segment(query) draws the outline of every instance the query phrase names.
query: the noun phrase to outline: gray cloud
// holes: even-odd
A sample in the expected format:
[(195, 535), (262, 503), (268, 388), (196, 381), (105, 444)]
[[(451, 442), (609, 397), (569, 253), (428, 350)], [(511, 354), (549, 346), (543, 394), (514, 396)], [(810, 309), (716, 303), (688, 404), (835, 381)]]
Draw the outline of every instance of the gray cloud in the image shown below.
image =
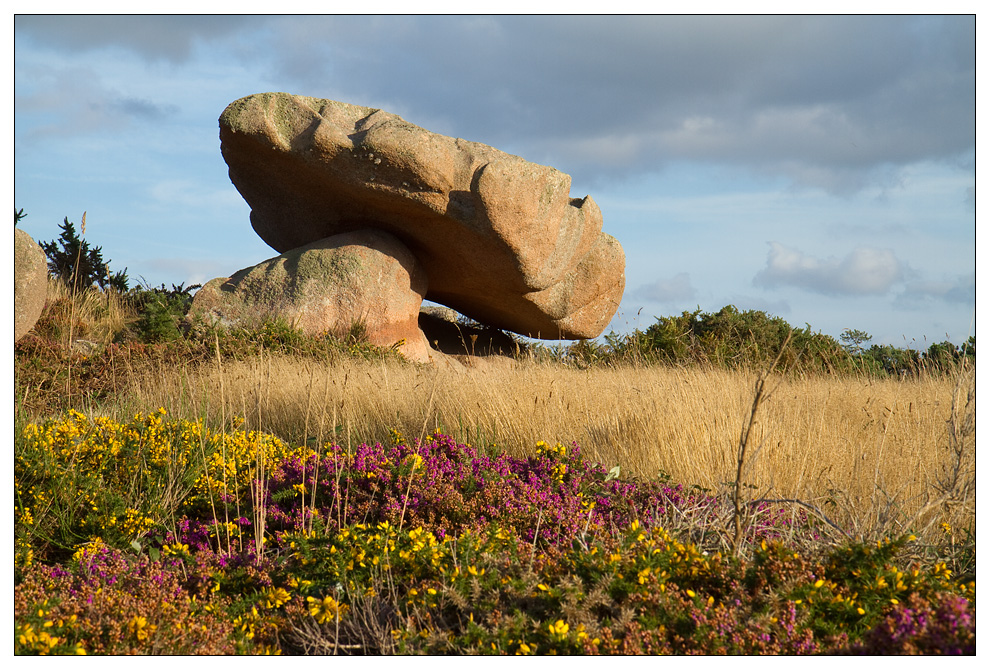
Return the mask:
[(528, 159), (562, 165), (577, 176), (603, 170), (616, 174), (660, 169), (671, 160), (735, 162), (834, 192), (849, 192), (880, 179), (890, 179), (891, 168), (922, 159), (948, 159), (975, 146), (975, 32), (972, 17), (650, 17), (331, 17), (286, 19), (273, 26), (280, 78), (327, 94), (347, 92), (376, 107), (391, 103), (414, 124), (445, 116), (456, 135), (528, 153)]
[(90, 69), (81, 67), (55, 68), (39, 65), (22, 67), (21, 76), (30, 78), (27, 92), (15, 96), (15, 113), (35, 112), (42, 121), (32, 126), (26, 137), (33, 139), (46, 136), (60, 136), (119, 129), (132, 121), (157, 121), (176, 114), (179, 108), (171, 103), (158, 103), (136, 96), (132, 96), (105, 86), (97, 73)]
[(842, 259), (833, 258), (820, 259), (771, 241), (766, 267), (753, 278), (753, 285), (768, 288), (790, 286), (825, 295), (881, 295), (887, 293), (895, 283), (903, 279), (905, 270), (891, 250), (859, 246)]
[(915, 310), (931, 307), (936, 302), (953, 304), (976, 305), (976, 272), (941, 280), (919, 280), (906, 283), (904, 291), (898, 295), (894, 302), (894, 306), (900, 309)]
[(897, 185), (901, 167), (922, 160), (956, 161), (975, 150), (975, 17), (969, 16), (340, 16), (235, 17), (229, 16), (18, 16), (14, 35), (53, 50), (82, 51), (110, 46), (129, 50), (145, 60), (182, 64), (199, 49), (213, 49), (210, 58), (251, 59), (253, 68), (285, 90), (384, 108), (428, 129), (485, 143), (561, 169), (588, 185), (643, 172), (660, 171), (674, 161), (728, 163), (834, 193), (850, 193), (869, 185)]
[(697, 292), (691, 284), (689, 273), (679, 273), (668, 279), (660, 279), (653, 283), (642, 285), (632, 292), (633, 296), (649, 301), (660, 303), (673, 303), (695, 298)]
[(244, 27), (250, 17), (225, 15), (194, 15), (190, 16), (172, 15), (75, 15), (69, 16), (47, 15), (17, 15), (15, 19), (15, 36), (29, 39), (44, 47), (70, 52), (80, 52), (112, 47), (122, 48), (149, 61), (186, 62), (191, 56), (196, 43), (233, 34)]
[(178, 107), (171, 104), (158, 104), (148, 100), (136, 97), (120, 96), (108, 100), (97, 107), (103, 107), (109, 114), (119, 114), (124, 116), (149, 120), (159, 120), (174, 114), (178, 111)]

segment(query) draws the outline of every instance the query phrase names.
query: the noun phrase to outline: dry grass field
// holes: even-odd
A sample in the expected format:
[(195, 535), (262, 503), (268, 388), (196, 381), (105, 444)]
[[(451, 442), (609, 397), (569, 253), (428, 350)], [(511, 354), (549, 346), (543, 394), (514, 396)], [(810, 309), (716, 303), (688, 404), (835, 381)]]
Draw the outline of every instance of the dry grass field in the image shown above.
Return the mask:
[[(125, 413), (162, 405), (172, 414), (222, 424), (243, 416), (247, 425), (298, 443), (307, 438), (355, 446), (362, 442), (389, 441), (392, 428), (411, 438), (439, 429), (475, 447), (505, 451), (517, 457), (533, 453), (537, 441), (578, 443), (585, 455), (609, 467), (620, 465), (623, 475), (650, 478), (667, 475), (674, 481), (723, 493), (735, 479), (740, 438), (752, 410), (757, 371), (646, 366), (576, 368), (528, 361), (513, 365), (492, 365), (459, 373), (393, 362), (345, 360), (326, 365), (312, 359), (268, 355), (242, 362), (224, 361), (189, 369), (162, 366), (138, 380), (113, 411)], [(768, 394), (757, 408), (747, 449), (743, 479), (750, 498), (799, 499), (830, 515), (834, 521), (864, 537), (900, 531), (926, 531), (943, 522), (968, 528), (975, 506), (975, 432), (965, 421), (974, 421), (975, 375), (971, 372), (961, 377), (933, 376), (881, 380), (850, 376), (777, 376), (767, 379)]]

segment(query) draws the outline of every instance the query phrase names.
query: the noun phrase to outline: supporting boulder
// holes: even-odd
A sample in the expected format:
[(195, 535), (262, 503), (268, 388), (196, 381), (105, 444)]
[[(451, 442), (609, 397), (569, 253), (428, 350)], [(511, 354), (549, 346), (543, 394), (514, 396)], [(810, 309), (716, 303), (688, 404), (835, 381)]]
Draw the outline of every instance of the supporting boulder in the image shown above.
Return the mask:
[(380, 230), (365, 229), (331, 236), (294, 249), (225, 278), (214, 279), (203, 286), (195, 295), (189, 318), (227, 326), (252, 327), (268, 319), (280, 318), (309, 335), (332, 334), (341, 338), (358, 331), (370, 344), (384, 347), (395, 346), (410, 360), (426, 363), (435, 356), (418, 324), (419, 312), (427, 286), (427, 276), (412, 253), (396, 237)]

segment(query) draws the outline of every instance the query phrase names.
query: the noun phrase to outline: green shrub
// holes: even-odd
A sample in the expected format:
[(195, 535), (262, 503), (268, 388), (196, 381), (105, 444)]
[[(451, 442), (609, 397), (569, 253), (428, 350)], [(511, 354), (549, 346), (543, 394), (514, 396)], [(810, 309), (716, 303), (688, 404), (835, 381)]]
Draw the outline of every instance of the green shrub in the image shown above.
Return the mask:
[[(90, 247), (89, 243), (79, 237), (73, 224), (65, 217), (63, 223), (59, 226), (62, 232), (58, 240), (38, 243), (49, 260), (49, 272), (54, 276), (60, 277), (67, 285), (82, 288), (98, 285), (101, 289), (109, 287), (122, 292), (127, 291), (128, 278), (125, 270), (112, 274), (108, 262), (104, 262), (101, 247)], [(15, 213), (15, 223), (25, 216), (22, 210)], [(82, 233), (85, 234), (85, 213), (83, 214)]]
[[(740, 311), (731, 304), (714, 313), (704, 313), (699, 309), (679, 315), (658, 317), (655, 323), (643, 331), (637, 329), (629, 336), (605, 335), (607, 355), (596, 349), (597, 358), (614, 361), (631, 359), (650, 363), (683, 364), (700, 363), (723, 367), (763, 367), (773, 362), (784, 347), (778, 366), (782, 369), (837, 371), (853, 369), (853, 360), (846, 350), (830, 336), (812, 332), (809, 324), (804, 329), (794, 328), (780, 317), (772, 317), (759, 310)], [(580, 355), (591, 348), (582, 343)]]
[(167, 289), (163, 283), (159, 288), (135, 288), (127, 294), (128, 301), (138, 313), (139, 317), (133, 327), (139, 340), (149, 343), (163, 342), (180, 339), (183, 335), (180, 325), (192, 304), (192, 290), (201, 287), (197, 284), (186, 287), (181, 283), (177, 287), (174, 283), (171, 289)]

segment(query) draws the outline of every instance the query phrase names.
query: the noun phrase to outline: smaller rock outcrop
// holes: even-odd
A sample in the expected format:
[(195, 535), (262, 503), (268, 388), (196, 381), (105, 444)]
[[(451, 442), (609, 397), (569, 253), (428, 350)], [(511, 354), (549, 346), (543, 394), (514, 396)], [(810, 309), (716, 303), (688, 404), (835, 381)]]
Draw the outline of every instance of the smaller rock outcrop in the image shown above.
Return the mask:
[(14, 258), (14, 338), (16, 343), (34, 327), (41, 315), (47, 298), (48, 275), (47, 260), (43, 251), (30, 235), (15, 227)]
[(211, 280), (195, 294), (189, 318), (227, 326), (253, 326), (269, 318), (280, 317), (308, 335), (320, 335), (328, 332), (344, 338), (352, 328), (360, 332), (369, 343), (386, 347), (395, 345), (411, 361), (426, 363), (441, 355), (432, 351), (418, 324), (420, 309), (426, 289), (426, 275), (409, 249), (391, 234), (378, 230), (365, 229), (331, 236), (292, 250), (236, 273), (231, 277)]

